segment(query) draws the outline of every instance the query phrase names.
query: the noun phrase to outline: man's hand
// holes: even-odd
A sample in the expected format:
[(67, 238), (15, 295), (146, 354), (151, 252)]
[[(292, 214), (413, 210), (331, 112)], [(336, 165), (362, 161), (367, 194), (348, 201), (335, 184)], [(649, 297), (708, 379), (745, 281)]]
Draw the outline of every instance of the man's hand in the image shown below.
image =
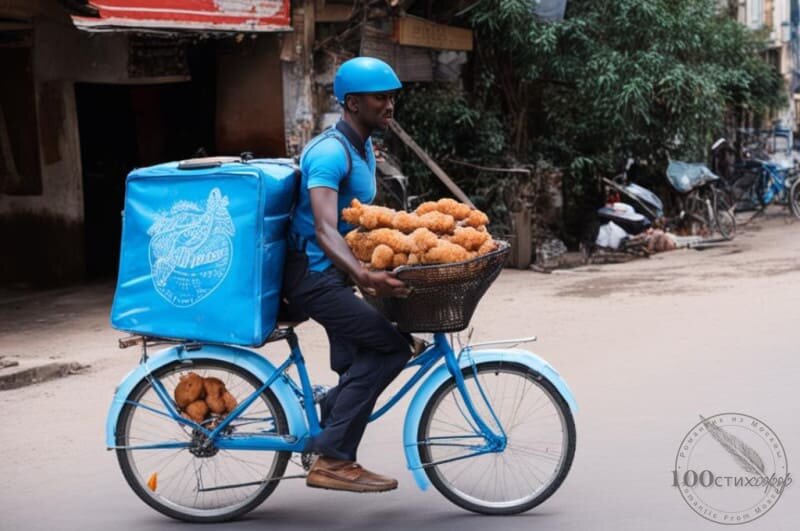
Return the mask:
[(393, 272), (383, 271), (375, 271), (363, 270), (355, 280), (363, 289), (372, 295), (384, 297), (407, 297), (410, 291), (401, 280), (397, 279)]

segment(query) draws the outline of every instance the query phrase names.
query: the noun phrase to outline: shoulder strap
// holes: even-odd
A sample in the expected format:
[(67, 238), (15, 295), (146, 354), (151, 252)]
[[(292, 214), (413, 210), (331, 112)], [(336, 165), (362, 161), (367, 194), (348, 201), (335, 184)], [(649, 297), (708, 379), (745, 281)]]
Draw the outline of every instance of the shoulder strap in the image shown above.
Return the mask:
[(320, 135), (316, 141), (308, 148), (309, 150), (322, 140), (331, 137), (335, 138), (342, 146), (347, 160), (347, 167), (345, 176), (340, 183), (346, 183), (349, 179), (352, 168), (352, 161), (350, 152), (344, 140), (336, 132), (336, 127), (330, 127)]
[[(331, 133), (330, 136), (332, 136), (338, 140), (344, 149), (347, 160), (347, 169), (345, 177), (344, 177), (341, 182), (346, 184), (349, 179), (352, 168), (352, 161), (351, 157), (350, 152), (344, 140), (339, 136), (335, 134)], [(341, 190), (341, 183), (340, 185)]]

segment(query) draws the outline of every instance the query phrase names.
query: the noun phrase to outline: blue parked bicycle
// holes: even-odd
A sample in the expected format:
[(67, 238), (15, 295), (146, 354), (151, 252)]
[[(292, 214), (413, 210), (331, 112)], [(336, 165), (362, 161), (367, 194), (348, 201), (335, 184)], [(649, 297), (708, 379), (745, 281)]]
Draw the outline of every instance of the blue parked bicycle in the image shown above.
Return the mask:
[(800, 186), (797, 186), (798, 178), (798, 173), (796, 168), (783, 165), (772, 161), (755, 159), (752, 158), (739, 165), (738, 171), (739, 175), (731, 186), (738, 205), (756, 207), (760, 212), (773, 202), (788, 206), (791, 213), (800, 219)]
[[(190, 522), (217, 522), (235, 519), (260, 505), (283, 479), (303, 478), (305, 473), (285, 474), (290, 461), (307, 470), (310, 457), (302, 453), (307, 440), (321, 430), (313, 389), (292, 322), (278, 327), (266, 343), (288, 342), (289, 356), (277, 367), (257, 351), (232, 345), (133, 335), (120, 341), (120, 346), (142, 345), (140, 364), (118, 385), (107, 420), (107, 448), (116, 450), (120, 467), (129, 485), (144, 502), (165, 515)], [(572, 464), (576, 441), (574, 418), (578, 406), (565, 381), (551, 365), (531, 352), (509, 347), (536, 339), (532, 337), (471, 345), (455, 350), (444, 332), (437, 332), (423, 352), (409, 361), (406, 369), (417, 368), (410, 378), (369, 420), (380, 418), (419, 383), (404, 419), (403, 444), (407, 465), (421, 490), (432, 485), (453, 503), (474, 512), (499, 515), (522, 513), (542, 503), (560, 487)], [(181, 376), (190, 372), (220, 378), (239, 403), (226, 417), (214, 416), (199, 424), (182, 416), (171, 395)], [(482, 287), (450, 295), (469, 310), (453, 323), (441, 318), (442, 330), (464, 329), (480, 296), (499, 273), (507, 247), (450, 269), (460, 275), (494, 260), (493, 270), (485, 274)], [(412, 286), (411, 307), (425, 307), (425, 282), (414, 283), (414, 275), (421, 275), (420, 268), (398, 269), (398, 276)], [(447, 267), (438, 267), (439, 276), (431, 280), (440, 287), (448, 285)], [(171, 345), (150, 356), (148, 348), (165, 342)], [(297, 379), (288, 373), (294, 366)]]

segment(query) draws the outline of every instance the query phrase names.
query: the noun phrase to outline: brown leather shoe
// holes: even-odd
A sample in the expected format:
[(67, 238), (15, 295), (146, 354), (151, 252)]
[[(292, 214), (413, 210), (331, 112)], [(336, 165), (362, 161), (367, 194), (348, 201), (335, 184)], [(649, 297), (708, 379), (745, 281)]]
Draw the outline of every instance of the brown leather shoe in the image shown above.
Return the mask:
[(306, 484), (311, 487), (356, 492), (381, 492), (396, 489), (398, 484), (396, 480), (377, 474), (365, 469), (356, 462), (337, 459), (323, 456), (319, 456), (311, 467), (307, 477)]

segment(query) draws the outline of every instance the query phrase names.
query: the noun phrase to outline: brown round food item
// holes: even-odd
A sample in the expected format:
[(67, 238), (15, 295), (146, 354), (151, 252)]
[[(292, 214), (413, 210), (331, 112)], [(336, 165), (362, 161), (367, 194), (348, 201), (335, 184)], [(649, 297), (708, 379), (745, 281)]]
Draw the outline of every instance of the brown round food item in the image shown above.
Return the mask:
[(223, 414), (226, 409), (222, 396), (226, 390), (224, 383), (220, 379), (213, 377), (206, 377), (204, 380), (204, 385), (206, 392), (206, 396), (205, 401), (211, 411), (217, 414)]
[(202, 399), (193, 402), (186, 406), (184, 410), (184, 415), (188, 418), (198, 423), (202, 423), (207, 417), (209, 410), (207, 403)]
[(179, 383), (175, 386), (174, 395), (175, 401), (178, 408), (182, 409), (186, 407), (191, 403), (204, 398), (205, 392), (203, 382), (203, 378), (194, 372), (190, 372), (180, 377)]
[(388, 269), (392, 267), (393, 259), (395, 253), (393, 249), (387, 245), (381, 244), (374, 249), (371, 259), (371, 267), (375, 269)]
[(226, 408), (225, 414), (227, 414), (237, 407), (238, 403), (235, 398), (229, 391), (225, 390), (222, 396), (223, 401), (225, 405), (225, 410)]

